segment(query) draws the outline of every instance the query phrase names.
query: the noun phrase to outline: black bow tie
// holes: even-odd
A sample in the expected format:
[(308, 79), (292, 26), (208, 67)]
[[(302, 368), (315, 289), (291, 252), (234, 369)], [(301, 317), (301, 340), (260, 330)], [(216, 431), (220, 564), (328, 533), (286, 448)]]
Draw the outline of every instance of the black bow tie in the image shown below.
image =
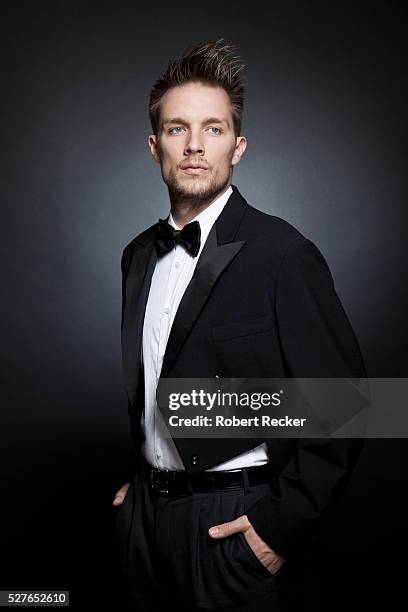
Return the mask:
[(159, 255), (163, 255), (173, 249), (177, 244), (181, 244), (193, 257), (197, 256), (200, 246), (200, 241), (201, 231), (199, 221), (193, 221), (185, 225), (182, 230), (176, 230), (165, 220), (159, 219), (158, 227), (156, 237), (156, 247)]

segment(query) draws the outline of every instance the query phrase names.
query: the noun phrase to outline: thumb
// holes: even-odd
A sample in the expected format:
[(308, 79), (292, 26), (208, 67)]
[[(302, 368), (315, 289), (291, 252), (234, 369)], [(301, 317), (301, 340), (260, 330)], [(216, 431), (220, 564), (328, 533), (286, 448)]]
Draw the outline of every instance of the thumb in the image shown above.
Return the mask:
[(248, 526), (249, 522), (246, 516), (241, 516), (234, 520), (213, 526), (208, 530), (209, 535), (214, 538), (222, 538), (227, 537), (231, 535), (245, 530)]

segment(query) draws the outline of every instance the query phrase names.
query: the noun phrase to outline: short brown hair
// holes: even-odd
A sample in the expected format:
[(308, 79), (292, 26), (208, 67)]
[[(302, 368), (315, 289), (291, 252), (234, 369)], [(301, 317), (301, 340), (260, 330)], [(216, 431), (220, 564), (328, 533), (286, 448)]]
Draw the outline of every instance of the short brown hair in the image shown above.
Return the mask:
[(160, 114), (160, 104), (162, 96), (171, 88), (192, 81), (214, 84), (224, 88), (229, 97), (232, 106), (235, 137), (240, 135), (244, 100), (244, 83), (241, 73), (245, 67), (239, 60), (238, 56), (232, 55), (236, 48), (232, 45), (218, 46), (224, 40), (221, 38), (216, 41), (205, 43), (198, 43), (176, 59), (170, 62), (165, 72), (155, 83), (150, 94), (149, 105), (149, 116), (154, 135), (158, 134)]

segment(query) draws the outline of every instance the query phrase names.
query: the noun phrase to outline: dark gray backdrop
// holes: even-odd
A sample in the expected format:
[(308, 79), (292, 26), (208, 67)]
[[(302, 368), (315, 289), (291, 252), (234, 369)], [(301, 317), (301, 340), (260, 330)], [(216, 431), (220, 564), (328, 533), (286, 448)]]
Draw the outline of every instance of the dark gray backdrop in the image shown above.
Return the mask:
[[(119, 582), (112, 554), (112, 502), (129, 442), (126, 400), (122, 380), (120, 349), (121, 251), (131, 238), (168, 212), (167, 192), (147, 146), (149, 128), (147, 106), (150, 87), (172, 58), (197, 41), (223, 38), (236, 45), (247, 66), (247, 89), (243, 131), (249, 146), (232, 179), (250, 204), (288, 220), (319, 246), (331, 267), (337, 290), (358, 336), (370, 377), (402, 377), (407, 375), (406, 208), (406, 14), (388, 2), (377, 6), (336, 3), (284, 3), (264, 5), (240, 1), (217, 3), (211, 0), (204, 3), (161, 3), (62, 1), (12, 2), (2, 14), (2, 97), (1, 132), (4, 142), (1, 169), (2, 340), (1, 344), (2, 396), (1, 423), (2, 518), (1, 527), (2, 563), (0, 589), (70, 589), (73, 606), (80, 607), (102, 584), (107, 592), (95, 596), (97, 602), (118, 597)], [(406, 440), (368, 440), (348, 492), (340, 506), (323, 546), (326, 593), (335, 592), (331, 607), (345, 603), (355, 588), (357, 602), (394, 597), (396, 561), (405, 532)]]

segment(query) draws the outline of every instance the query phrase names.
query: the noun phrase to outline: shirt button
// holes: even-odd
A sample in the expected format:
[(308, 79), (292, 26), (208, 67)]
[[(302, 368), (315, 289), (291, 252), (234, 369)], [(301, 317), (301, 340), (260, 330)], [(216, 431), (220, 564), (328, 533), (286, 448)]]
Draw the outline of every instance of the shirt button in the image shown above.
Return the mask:
[(175, 267), (178, 268), (180, 264), (179, 263), (177, 260), (175, 263)]
[(167, 306), (164, 310), (165, 315), (166, 314), (169, 314), (170, 310), (169, 306), (168, 308)]

